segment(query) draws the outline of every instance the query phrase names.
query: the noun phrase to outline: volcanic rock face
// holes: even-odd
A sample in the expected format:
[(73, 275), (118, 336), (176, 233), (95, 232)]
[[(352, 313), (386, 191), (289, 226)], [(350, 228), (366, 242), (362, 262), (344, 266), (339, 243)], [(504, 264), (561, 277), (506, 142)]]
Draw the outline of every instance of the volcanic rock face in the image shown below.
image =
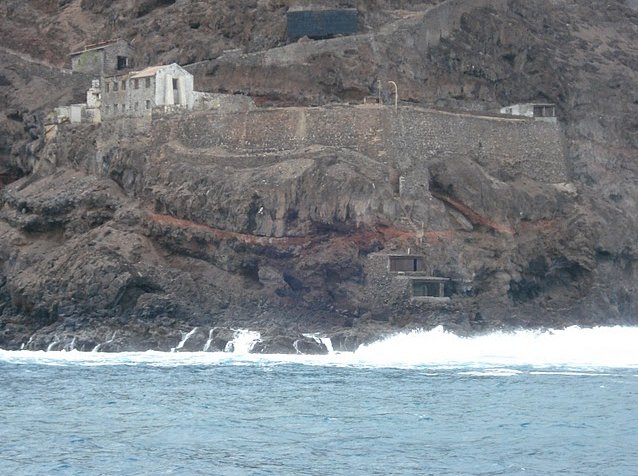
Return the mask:
[[(463, 333), (503, 326), (553, 326), (636, 321), (636, 203), (634, 199), (638, 142), (638, 15), (632, 2), (473, 1), (359, 2), (360, 35), (284, 45), (286, 1), (193, 2), (183, 1), (6, 1), (0, 7), (0, 109), (0, 348), (75, 348), (87, 350), (172, 349), (196, 326), (181, 350), (223, 350), (237, 328), (259, 329), (263, 337), (254, 352), (325, 352), (325, 348), (302, 334), (316, 331), (334, 337), (335, 350), (348, 350), (377, 336), (406, 326), (428, 327), (441, 324)], [(135, 45), (138, 65), (180, 61), (194, 74), (197, 90), (251, 95), (260, 107), (249, 113), (198, 113), (158, 117), (146, 124), (122, 120), (93, 125), (46, 125), (46, 114), (53, 106), (80, 101), (91, 79), (62, 69), (67, 53), (86, 43), (118, 36)], [(448, 301), (412, 300), (408, 281), (387, 271), (387, 254), (408, 252), (425, 257), (427, 274), (452, 278), (446, 289)], [(558, 104), (559, 126), (476, 115), (530, 99)], [(365, 96), (381, 96), (389, 105), (394, 99), (388, 80), (398, 83), (400, 109), (361, 105)]]

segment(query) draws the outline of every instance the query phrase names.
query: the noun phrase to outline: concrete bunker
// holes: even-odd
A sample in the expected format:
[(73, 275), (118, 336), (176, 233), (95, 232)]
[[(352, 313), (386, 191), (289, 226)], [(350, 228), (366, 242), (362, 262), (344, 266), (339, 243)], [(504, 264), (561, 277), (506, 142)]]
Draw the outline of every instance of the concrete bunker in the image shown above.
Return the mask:
[(500, 113), (510, 115), (527, 117), (548, 122), (556, 122), (556, 105), (551, 103), (523, 103), (521, 104), (515, 104), (504, 107), (500, 109)]
[(371, 299), (379, 304), (394, 301), (412, 301), (415, 305), (426, 304), (438, 305), (450, 301), (452, 296), (459, 294), (459, 280), (439, 275), (440, 271), (432, 267), (432, 263), (427, 263), (425, 255), (413, 254), (407, 253), (373, 253), (369, 255), (366, 270), (369, 281), (374, 289)]

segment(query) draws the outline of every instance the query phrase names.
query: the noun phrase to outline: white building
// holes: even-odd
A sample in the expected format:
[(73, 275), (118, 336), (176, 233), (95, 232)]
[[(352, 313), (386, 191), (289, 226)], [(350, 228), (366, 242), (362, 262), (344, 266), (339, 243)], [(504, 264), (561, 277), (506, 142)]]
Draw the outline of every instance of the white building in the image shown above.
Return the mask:
[(528, 117), (548, 122), (556, 122), (556, 108), (555, 104), (547, 103), (524, 103), (520, 104), (516, 104), (507, 106), (500, 109), (500, 113), (505, 114)]
[(142, 70), (103, 78), (101, 86), (101, 110), (103, 119), (121, 116), (141, 116), (150, 115), (153, 109), (160, 108), (165, 111), (170, 111), (178, 109), (192, 110), (195, 100), (193, 89), (193, 76), (174, 62), (174, 64), (148, 67)]
[(178, 65), (174, 63), (169, 65), (152, 66), (138, 71), (131, 71), (127, 73), (104, 77), (100, 80), (93, 80), (92, 86), (87, 92), (87, 103), (69, 105), (55, 108), (55, 115), (51, 120), (55, 123), (67, 122), (74, 123), (98, 123), (104, 120), (126, 117), (151, 119), (152, 113), (166, 113), (199, 110), (216, 110), (224, 112), (246, 111), (255, 108), (254, 103), (250, 97), (239, 95), (217, 94), (194, 91), (193, 75)]

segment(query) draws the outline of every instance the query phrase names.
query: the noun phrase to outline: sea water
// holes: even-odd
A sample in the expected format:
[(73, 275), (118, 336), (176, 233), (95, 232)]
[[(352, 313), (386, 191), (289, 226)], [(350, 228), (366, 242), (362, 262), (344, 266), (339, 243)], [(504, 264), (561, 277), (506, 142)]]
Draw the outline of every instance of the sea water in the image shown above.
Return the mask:
[(233, 353), (105, 353), (0, 351), (0, 475), (352, 475), (422, 474), (430, 475), (637, 475), (638, 465), (638, 328), (612, 328), (502, 333), (464, 339), (439, 330), (398, 335), (351, 352), (322, 356), (251, 355), (246, 337), (258, 340), (258, 334), (239, 333)]

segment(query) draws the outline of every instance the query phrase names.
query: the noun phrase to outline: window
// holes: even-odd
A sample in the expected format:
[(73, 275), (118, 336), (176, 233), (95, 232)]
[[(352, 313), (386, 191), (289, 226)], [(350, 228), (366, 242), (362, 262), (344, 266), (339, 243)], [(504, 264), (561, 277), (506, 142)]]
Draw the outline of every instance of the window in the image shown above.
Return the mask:
[(413, 281), (412, 285), (413, 297), (445, 297), (444, 289), (445, 291), (445, 286), (443, 281)]
[(107, 93), (110, 92), (110, 84), (107, 80), (105, 83), (105, 90)]
[(126, 106), (124, 103), (122, 106), (122, 112), (125, 112), (126, 108)]
[(113, 84), (113, 91), (118, 91), (119, 89), (119, 85), (117, 81), (114, 81)]
[(134, 79), (133, 82), (134, 89), (139, 89), (139, 81), (138, 79)]
[(128, 67), (128, 58), (123, 56), (117, 56), (117, 69), (119, 70), (124, 69)]
[(149, 77), (147, 77), (145, 81), (145, 86), (146, 88), (150, 88), (151, 86), (151, 78)]
[(107, 115), (110, 113), (110, 106), (108, 105), (105, 106), (105, 111)]
[(123, 91), (126, 90), (126, 80), (122, 80), (121, 85), (122, 83), (122, 89)]
[(150, 100), (146, 100), (146, 109), (150, 109)]
[(182, 100), (180, 96), (178, 87), (179, 83), (179, 82), (178, 78), (173, 78), (172, 81), (173, 90), (174, 94), (174, 104), (181, 104)]
[(134, 104), (134, 110), (137, 111), (138, 109), (139, 104), (140, 103), (136, 102)]
[(113, 106), (114, 110), (114, 113), (117, 113), (118, 109), (118, 104), (114, 104)]
[(407, 256), (389, 256), (389, 270), (392, 272), (419, 272), (424, 270), (424, 261), (422, 256)]

